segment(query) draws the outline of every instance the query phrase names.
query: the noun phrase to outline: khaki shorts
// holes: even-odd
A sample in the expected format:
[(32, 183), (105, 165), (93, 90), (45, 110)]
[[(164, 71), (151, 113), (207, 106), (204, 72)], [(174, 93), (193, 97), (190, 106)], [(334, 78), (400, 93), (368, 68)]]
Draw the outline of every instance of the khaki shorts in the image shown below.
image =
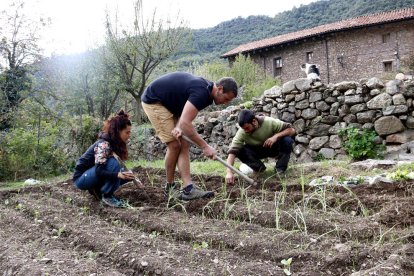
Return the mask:
[(175, 137), (171, 133), (175, 126), (178, 120), (169, 110), (162, 105), (158, 103), (154, 104), (147, 104), (142, 101), (142, 106), (151, 123), (155, 130), (157, 135), (163, 143), (167, 143), (175, 140)]

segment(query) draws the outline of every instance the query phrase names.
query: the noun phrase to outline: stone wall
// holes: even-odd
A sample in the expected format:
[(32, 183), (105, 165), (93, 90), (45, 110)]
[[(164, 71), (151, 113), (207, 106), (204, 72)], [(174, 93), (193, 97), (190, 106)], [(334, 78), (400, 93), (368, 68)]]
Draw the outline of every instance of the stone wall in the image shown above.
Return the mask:
[[(414, 81), (411, 76), (397, 75), (398, 79), (385, 82), (377, 78), (365, 79), (358, 81), (347, 81), (326, 85), (320, 82), (313, 82), (307, 79), (298, 79), (287, 82), (281, 87), (274, 87), (268, 90), (259, 98), (253, 100), (252, 110), (291, 123), (298, 133), (295, 138), (294, 159), (298, 162), (312, 162), (318, 154), (329, 159), (339, 159), (347, 156), (341, 146), (342, 141), (338, 135), (338, 130), (353, 126), (359, 128), (375, 129), (379, 137), (379, 142), (383, 142), (390, 148), (406, 143), (414, 139), (414, 120)], [(242, 106), (230, 106), (224, 110), (200, 114), (194, 123), (196, 130), (209, 144), (219, 150), (220, 156), (225, 157), (232, 138), (237, 130), (237, 116)], [(145, 152), (150, 152), (151, 159), (163, 158), (165, 151), (165, 146), (156, 138), (152, 136), (145, 145)], [(193, 147), (191, 157), (196, 158), (201, 156), (202, 151)]]

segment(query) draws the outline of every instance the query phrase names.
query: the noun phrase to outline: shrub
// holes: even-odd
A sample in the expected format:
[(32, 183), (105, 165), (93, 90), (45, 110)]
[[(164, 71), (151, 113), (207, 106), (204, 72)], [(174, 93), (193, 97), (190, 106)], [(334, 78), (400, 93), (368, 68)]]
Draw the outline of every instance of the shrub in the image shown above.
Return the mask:
[(369, 158), (382, 158), (385, 150), (385, 146), (381, 144), (378, 144), (374, 141), (377, 136), (375, 131), (367, 129), (361, 130), (351, 127), (339, 131), (339, 135), (344, 141), (343, 146), (348, 155), (352, 157), (355, 160), (361, 160)]
[(71, 130), (72, 139), (74, 140), (77, 151), (77, 155), (79, 156), (85, 152), (89, 146), (97, 140), (98, 134), (103, 125), (102, 121), (96, 118), (92, 117), (88, 115), (83, 115), (82, 118), (78, 117), (71, 121), (71, 125), (74, 126)]
[[(222, 77), (226, 76), (233, 77), (237, 82), (240, 88), (240, 97), (242, 102), (251, 100), (254, 97), (258, 97), (262, 95), (264, 91), (276, 85), (280, 85), (280, 81), (263, 73), (262, 69), (248, 56), (241, 55), (240, 53), (229, 69), (227, 62), (220, 61), (208, 63), (199, 66), (192, 71), (195, 75), (198, 75), (210, 80), (215, 81)], [(229, 104), (237, 104), (237, 101), (233, 101)]]
[(63, 150), (57, 146), (56, 141), (57, 130), (49, 125), (42, 129), (42, 136), (34, 129), (15, 128), (6, 133), (3, 133), (2, 139), (0, 143), (0, 179), (5, 180), (18, 180), (26, 178), (35, 178), (61, 174), (66, 172), (69, 166), (66, 160)]

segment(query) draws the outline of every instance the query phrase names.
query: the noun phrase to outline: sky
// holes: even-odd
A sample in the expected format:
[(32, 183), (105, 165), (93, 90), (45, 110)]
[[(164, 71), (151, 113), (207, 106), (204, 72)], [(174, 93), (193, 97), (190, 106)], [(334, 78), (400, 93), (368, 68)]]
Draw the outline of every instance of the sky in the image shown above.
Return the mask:
[[(45, 55), (78, 53), (95, 48), (104, 42), (105, 34), (105, 13), (107, 9), (112, 16), (117, 11), (122, 24), (128, 24), (132, 21), (134, 1), (130, 0), (25, 0), (26, 6), (26, 15), (34, 19), (39, 17), (50, 18), (51, 22), (50, 26), (43, 31), (42, 38), (39, 44), (44, 50)], [(144, 15), (150, 17), (155, 10), (158, 17), (163, 19), (170, 18), (175, 19), (177, 16), (183, 20), (188, 27), (195, 29), (214, 27), (220, 23), (238, 17), (247, 17), (251, 15), (266, 15), (272, 17), (281, 12), (310, 3), (317, 0), (291, 0), (287, 1), (265, 0), (243, 1), (237, 0), (142, 0)], [(13, 0), (0, 0), (0, 11), (8, 9), (9, 5)]]

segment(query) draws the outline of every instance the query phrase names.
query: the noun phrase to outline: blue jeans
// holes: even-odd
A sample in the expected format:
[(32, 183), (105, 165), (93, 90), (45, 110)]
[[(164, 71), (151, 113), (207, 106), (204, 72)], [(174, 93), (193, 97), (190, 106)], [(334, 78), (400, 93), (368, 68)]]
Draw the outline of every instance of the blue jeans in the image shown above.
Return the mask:
[(293, 146), (294, 140), (289, 136), (285, 136), (280, 139), (269, 148), (265, 148), (262, 146), (258, 146), (244, 145), (239, 151), (236, 155), (241, 161), (250, 167), (257, 172), (265, 171), (266, 167), (264, 163), (260, 160), (269, 157), (273, 157), (277, 158), (275, 169), (284, 171), (287, 169), (289, 160), (290, 160), (290, 155), (293, 150)]
[[(82, 174), (75, 182), (76, 187), (82, 190), (87, 190), (99, 188), (101, 193), (107, 196), (111, 196), (120, 186), (128, 182), (129, 181), (118, 179), (120, 178), (114, 179), (100, 179), (96, 174), (96, 166), (93, 166)], [(110, 157), (107, 161), (105, 166), (105, 170), (113, 172), (118, 172), (122, 169), (119, 163), (114, 157)]]

